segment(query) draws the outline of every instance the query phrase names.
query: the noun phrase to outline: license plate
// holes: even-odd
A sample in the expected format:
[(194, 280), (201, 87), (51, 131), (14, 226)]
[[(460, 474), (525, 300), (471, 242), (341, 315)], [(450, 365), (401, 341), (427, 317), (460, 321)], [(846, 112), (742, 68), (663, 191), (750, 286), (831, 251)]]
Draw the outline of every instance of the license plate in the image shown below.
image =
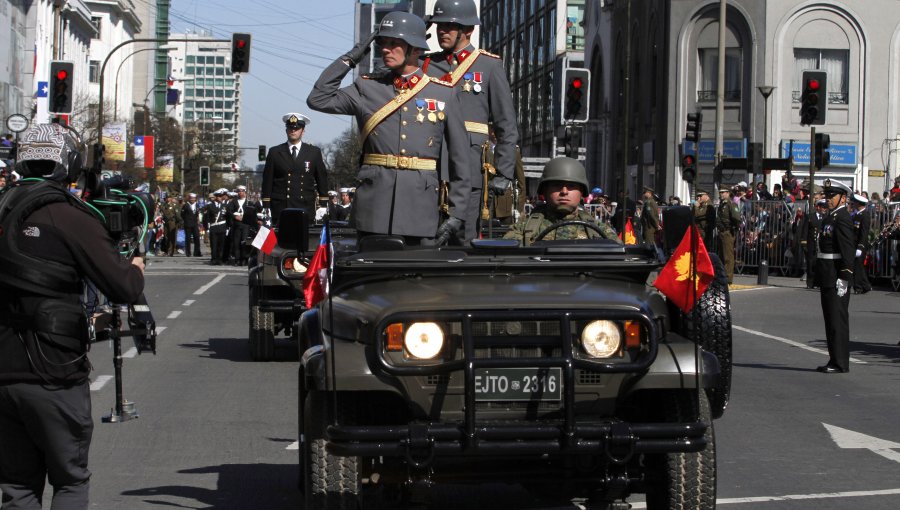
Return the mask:
[(561, 401), (562, 370), (559, 366), (549, 368), (505, 368), (477, 369), (475, 375), (475, 401), (530, 401), (534, 400), (549, 401)]

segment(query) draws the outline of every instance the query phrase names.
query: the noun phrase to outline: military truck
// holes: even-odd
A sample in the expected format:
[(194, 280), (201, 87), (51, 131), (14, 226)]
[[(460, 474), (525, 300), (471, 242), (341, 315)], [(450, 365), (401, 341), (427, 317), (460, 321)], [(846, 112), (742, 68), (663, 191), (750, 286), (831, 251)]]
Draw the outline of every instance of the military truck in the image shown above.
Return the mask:
[[(335, 242), (329, 297), (301, 315), (296, 328), (301, 357), (299, 381), (300, 480), (307, 509), (348, 509), (400, 503), (411, 488), (436, 482), (515, 482), (551, 501), (579, 500), (590, 508), (627, 508), (631, 494), (644, 493), (649, 509), (711, 509), (715, 507), (716, 463), (713, 419), (722, 416), (730, 391), (731, 331), (728, 288), (717, 259), (717, 277), (701, 297), (696, 314), (685, 315), (647, 283), (661, 264), (653, 247), (623, 245), (607, 240), (537, 241), (527, 248), (507, 240), (474, 241), (470, 247), (414, 248), (391, 236), (372, 236), (351, 242)], [(281, 234), (287, 246), (307, 246), (303, 227)]]

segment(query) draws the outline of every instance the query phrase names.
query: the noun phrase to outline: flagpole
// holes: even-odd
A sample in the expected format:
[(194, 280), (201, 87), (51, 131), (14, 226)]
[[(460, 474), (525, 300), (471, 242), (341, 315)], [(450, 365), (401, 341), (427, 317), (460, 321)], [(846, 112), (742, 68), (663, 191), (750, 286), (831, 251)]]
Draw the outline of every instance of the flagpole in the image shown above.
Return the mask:
[(327, 248), (326, 249), (327, 262), (326, 269), (326, 279), (328, 287), (327, 297), (328, 301), (328, 315), (331, 349), (331, 372), (332, 394), (334, 414), (334, 423), (337, 424), (337, 412), (336, 361), (336, 349), (333, 306), (333, 293), (331, 288), (333, 255), (331, 244), (330, 219), (330, 215), (326, 215), (323, 226), (325, 239)]
[(702, 363), (700, 361), (701, 354), (699, 328), (699, 313), (697, 299), (697, 286), (698, 282), (697, 267), (697, 258), (699, 251), (699, 232), (692, 218), (691, 228), (691, 265), (690, 263), (692, 304), (691, 315), (692, 326), (691, 330), (695, 349), (695, 382), (697, 410), (699, 417), (700, 409), (700, 396), (702, 375), (701, 372)]

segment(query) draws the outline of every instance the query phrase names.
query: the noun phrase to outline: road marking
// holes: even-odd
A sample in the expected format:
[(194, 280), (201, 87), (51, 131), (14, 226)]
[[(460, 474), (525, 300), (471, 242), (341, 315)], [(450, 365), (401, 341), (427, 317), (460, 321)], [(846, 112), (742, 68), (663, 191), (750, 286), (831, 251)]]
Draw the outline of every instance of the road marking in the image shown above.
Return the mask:
[(204, 293), (220, 281), (225, 278), (226, 274), (224, 273), (219, 273), (217, 277), (215, 278), (209, 283), (200, 288), (194, 292), (194, 295), (201, 295)]
[[(830, 499), (860, 497), (885, 496), (890, 495), (900, 495), (900, 488), (892, 489), (864, 491), (852, 491), (823, 493), (801, 494), (778, 496), (768, 496), (737, 498), (731, 498), (717, 499), (716, 504), (721, 505), (751, 503), (789, 501), (823, 499)], [(646, 503), (640, 502), (636, 502), (631, 504), (633, 509), (647, 509)]]
[[(829, 354), (827, 350), (825, 350), (809, 346), (805, 344), (781, 337), (734, 325), (732, 325), (732, 329), (775, 340), (791, 346), (828, 356)], [(850, 360), (852, 363), (863, 364), (867, 364), (867, 362), (856, 358), (851, 357)]]
[(831, 436), (832, 439), (840, 449), (867, 449), (892, 461), (900, 463), (900, 452), (892, 451), (895, 449), (900, 449), (900, 443), (893, 442), (824, 423), (822, 423)]
[(156, 329), (157, 336), (167, 329), (167, 326), (157, 326)]
[(196, 301), (194, 300), (185, 300), (185, 302), (181, 305), (186, 307), (191, 305)]
[(137, 350), (135, 347), (131, 347), (129, 350), (122, 354), (123, 358), (134, 358), (137, 354)]
[(167, 317), (167, 319), (176, 319), (182, 312), (178, 310), (177, 310), (170, 312), (170, 313)]
[(101, 375), (96, 377), (96, 378), (90, 385), (90, 391), (98, 391), (109, 381), (113, 379), (113, 376), (107, 375)]

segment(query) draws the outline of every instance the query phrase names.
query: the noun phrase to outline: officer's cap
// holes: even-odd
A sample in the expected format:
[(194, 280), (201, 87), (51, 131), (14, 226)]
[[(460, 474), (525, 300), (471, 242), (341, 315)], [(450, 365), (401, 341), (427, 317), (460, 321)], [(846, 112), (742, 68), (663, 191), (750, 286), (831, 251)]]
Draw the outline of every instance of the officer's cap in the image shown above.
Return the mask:
[(824, 199), (820, 199), (815, 202), (816, 207), (817, 206), (826, 207), (827, 205), (827, 201)]
[(246, 186), (242, 185), (238, 185), (235, 190), (239, 192), (240, 191), (245, 191), (246, 193), (247, 189)]
[(217, 196), (225, 195), (229, 192), (224, 188), (220, 188), (213, 192), (213, 194)]
[(866, 204), (870, 201), (867, 198), (861, 195), (857, 194), (853, 194), (851, 200), (852, 198), (852, 201), (858, 204)]
[(708, 195), (707, 191), (701, 189), (697, 189), (695, 194), (698, 198), (699, 197), (703, 195)]
[(328, 196), (338, 196), (338, 194), (337, 192), (333, 190), (329, 190), (328, 192)]
[(285, 128), (303, 128), (310, 123), (310, 119), (306, 116), (299, 113), (291, 112), (283, 115), (282, 120), (285, 124)]
[(847, 185), (837, 180), (826, 179), (823, 183), (823, 189), (824, 193), (829, 194), (837, 193), (838, 194), (851, 195), (852, 191)]
[(189, 193), (188, 196), (190, 198), (197, 198), (197, 194), (195, 193)]
[(349, 194), (351, 191), (351, 189), (347, 187), (342, 187), (344, 188), (340, 188), (340, 193), (345, 194), (343, 193)]
[(232, 198), (237, 197), (237, 193), (235, 192), (226, 192), (227, 195)]
[(720, 193), (725, 192), (731, 193), (732, 189), (727, 186), (723, 185), (724, 186), (720, 186), (719, 191)]
[(646, 192), (655, 193), (655, 191), (652, 187), (648, 186), (644, 186), (643, 188), (643, 192)]

